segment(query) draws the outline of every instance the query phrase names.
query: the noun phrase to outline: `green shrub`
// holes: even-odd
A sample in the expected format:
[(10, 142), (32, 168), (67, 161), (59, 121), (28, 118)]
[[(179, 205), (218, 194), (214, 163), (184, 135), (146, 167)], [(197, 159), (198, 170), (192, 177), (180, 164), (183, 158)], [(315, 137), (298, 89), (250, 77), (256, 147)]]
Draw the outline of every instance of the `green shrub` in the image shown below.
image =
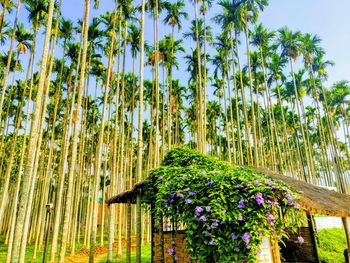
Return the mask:
[[(181, 222), (186, 224), (186, 246), (192, 259), (203, 261), (209, 260), (213, 262), (235, 262), (244, 261), (255, 262), (263, 236), (283, 236), (285, 227), (295, 231), (301, 217), (296, 192), (280, 181), (275, 180), (246, 168), (233, 167), (227, 163), (219, 161), (189, 149), (175, 148), (165, 158), (161, 167), (152, 171), (150, 176), (146, 181), (146, 202), (154, 204), (154, 212), (158, 220), (163, 216), (173, 222)], [(176, 257), (175, 246), (167, 252)]]
[(321, 263), (332, 263), (334, 262), (341, 263), (345, 262), (345, 259), (343, 253), (347, 246), (344, 230), (339, 228), (331, 228), (329, 229), (323, 229), (318, 233), (319, 243), (320, 241), (319, 248), (319, 255)]

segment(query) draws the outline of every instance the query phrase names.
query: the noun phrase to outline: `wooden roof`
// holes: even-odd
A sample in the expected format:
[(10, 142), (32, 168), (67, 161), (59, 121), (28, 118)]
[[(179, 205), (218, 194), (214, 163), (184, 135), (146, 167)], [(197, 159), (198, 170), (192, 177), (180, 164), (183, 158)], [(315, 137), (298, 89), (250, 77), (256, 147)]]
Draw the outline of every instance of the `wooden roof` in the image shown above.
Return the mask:
[[(276, 173), (264, 168), (257, 168), (253, 170), (264, 174), (273, 178), (274, 179), (282, 181), (299, 192), (300, 192), (300, 205), (308, 214), (316, 214), (340, 217), (350, 217), (350, 195), (340, 193), (310, 184), (309, 183)], [(126, 202), (135, 203), (136, 201), (136, 193), (144, 188), (144, 183), (138, 183), (131, 189), (123, 192), (113, 197), (105, 202), (109, 205), (115, 203), (128, 203)]]

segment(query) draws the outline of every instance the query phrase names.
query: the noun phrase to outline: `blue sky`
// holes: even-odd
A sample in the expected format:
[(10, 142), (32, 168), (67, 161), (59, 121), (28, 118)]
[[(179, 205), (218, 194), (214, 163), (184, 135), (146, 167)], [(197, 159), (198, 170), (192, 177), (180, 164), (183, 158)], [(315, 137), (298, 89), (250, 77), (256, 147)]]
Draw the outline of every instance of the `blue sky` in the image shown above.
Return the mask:
[[(270, 0), (270, 4), (260, 16), (260, 21), (267, 27), (271, 29), (277, 29), (287, 25), (290, 29), (317, 34), (322, 38), (322, 45), (327, 53), (326, 58), (335, 62), (336, 64), (333, 68), (329, 68), (329, 78), (328, 85), (336, 81), (350, 78), (350, 69), (349, 65), (350, 57), (350, 20), (348, 12), (350, 9), (350, 0), (338, 0), (334, 1), (324, 0)], [(63, 0), (63, 15), (70, 17), (74, 20), (82, 16), (83, 8), (83, 0), (75, 0), (71, 1)], [(107, 10), (112, 10), (114, 5), (114, 0), (100, 0), (100, 11), (91, 10), (91, 16), (96, 15)], [(153, 27), (151, 21), (146, 21), (146, 39), (153, 44)], [(193, 13), (193, 8), (188, 0), (186, 9), (191, 17)], [(215, 14), (220, 11), (219, 7), (214, 3), (210, 13)], [(188, 51), (190, 46), (194, 44), (190, 41), (186, 40), (184, 45)], [(189, 21), (184, 22), (183, 31), (189, 27)], [(183, 79), (183, 73), (178, 72), (174, 74)], [(161, 33), (170, 33), (170, 28), (168, 32), (162, 30)], [(219, 31), (213, 24), (214, 31)], [(181, 62), (181, 69), (185, 66)]]

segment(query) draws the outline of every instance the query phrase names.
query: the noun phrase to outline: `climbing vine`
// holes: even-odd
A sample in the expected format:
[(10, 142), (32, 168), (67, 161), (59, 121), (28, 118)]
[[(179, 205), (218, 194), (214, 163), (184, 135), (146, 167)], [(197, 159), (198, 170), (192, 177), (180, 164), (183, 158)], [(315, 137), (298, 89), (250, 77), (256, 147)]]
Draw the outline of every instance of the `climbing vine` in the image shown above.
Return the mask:
[[(297, 193), (282, 182), (246, 168), (233, 167), (226, 163), (219, 161), (185, 148), (177, 148), (168, 153), (160, 168), (153, 170), (150, 176), (146, 181), (145, 203), (154, 203), (153, 211), (158, 221), (162, 216), (172, 222), (183, 222), (186, 226), (186, 248), (190, 255), (191, 259), (202, 261), (221, 262), (243, 261), (252, 262), (256, 260), (263, 237), (274, 237), (279, 238), (286, 235), (286, 229), (292, 232), (296, 231), (302, 217)], [(173, 255), (176, 260), (176, 249), (169, 249), (168, 253)]]

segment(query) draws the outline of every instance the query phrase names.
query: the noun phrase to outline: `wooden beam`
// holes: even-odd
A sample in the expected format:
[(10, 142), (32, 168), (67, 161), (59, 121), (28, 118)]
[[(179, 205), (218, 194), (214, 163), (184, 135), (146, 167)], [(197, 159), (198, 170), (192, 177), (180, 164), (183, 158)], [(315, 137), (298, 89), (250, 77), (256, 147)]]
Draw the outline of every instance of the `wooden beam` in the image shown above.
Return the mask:
[(142, 253), (141, 252), (142, 234), (141, 214), (141, 195), (140, 191), (138, 191), (136, 197), (136, 261), (137, 263), (141, 263), (141, 257)]
[(127, 241), (126, 258), (126, 263), (131, 263), (131, 205), (130, 200), (128, 200), (126, 210), (127, 220), (126, 218), (127, 227), (126, 231)]
[(308, 226), (309, 230), (311, 236), (312, 244), (314, 248), (316, 260), (316, 262), (320, 263), (318, 251), (317, 242), (315, 234), (315, 227), (314, 220), (312, 215), (307, 215)]

